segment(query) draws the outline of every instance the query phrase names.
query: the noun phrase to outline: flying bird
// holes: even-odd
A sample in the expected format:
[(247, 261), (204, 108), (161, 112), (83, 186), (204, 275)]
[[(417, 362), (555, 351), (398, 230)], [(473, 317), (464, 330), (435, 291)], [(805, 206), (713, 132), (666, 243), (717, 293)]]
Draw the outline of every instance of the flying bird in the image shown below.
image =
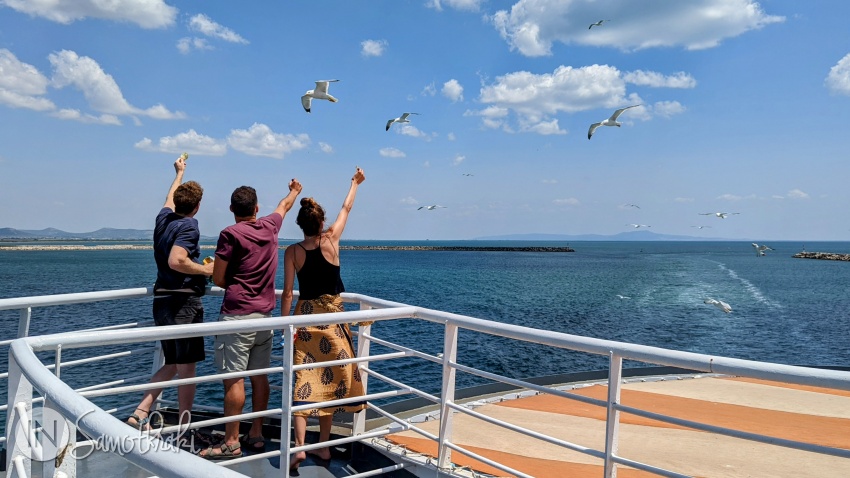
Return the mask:
[(627, 224), (627, 225), (635, 228), (646, 227), (651, 227), (650, 225), (636, 224)]
[(757, 256), (765, 256), (765, 252), (763, 251), (770, 250), (774, 250), (774, 249), (766, 245), (760, 245), (756, 243), (751, 243), (754, 248)]
[(475, 176), (471, 173), (463, 173), (463, 176)]
[(591, 138), (597, 128), (601, 126), (613, 126), (620, 127), (622, 123), (618, 122), (617, 119), (625, 110), (642, 105), (633, 105), (618, 109), (607, 119), (600, 122), (595, 123), (591, 124), (588, 133), (588, 139), (592, 139)]
[(624, 204), (623, 207), (631, 207), (639, 209), (641, 208), (637, 205), (629, 203), (630, 204)]
[(616, 295), (619, 299), (623, 300), (627, 299), (631, 299), (631, 297), (618, 294)]
[(731, 215), (736, 215), (741, 213), (736, 212), (732, 213), (722, 212), (710, 212), (708, 213), (698, 213), (701, 215), (713, 215), (717, 217), (717, 218), (724, 219), (728, 216)]
[(731, 313), (732, 309), (730, 305), (722, 301), (711, 298), (706, 298), (703, 303), (713, 305), (721, 310), (726, 313)]
[(392, 119), (387, 121), (386, 126), (386, 131), (390, 131), (389, 130), (392, 124), (396, 122), (401, 123), (407, 123), (411, 122), (407, 119), (411, 114), (416, 115), (418, 115), (418, 113), (412, 113), (404, 112), (400, 117)]
[(602, 22), (611, 21), (609, 20), (600, 20), (596, 22), (589, 25), (588, 29), (590, 29), (595, 26), (600, 26), (604, 23)]
[(437, 208), (446, 208), (446, 206), (436, 205), (430, 205), (428, 206), (421, 206), (416, 210), (420, 210), (424, 209), (429, 210), (434, 210)]
[(339, 100), (328, 93), (329, 82), (339, 82), (338, 78), (333, 80), (323, 80), (315, 81), (316, 85), (315, 89), (307, 91), (301, 98), (302, 104), (306, 112), (310, 113), (312, 101), (313, 99), (328, 100), (331, 102), (336, 102)]

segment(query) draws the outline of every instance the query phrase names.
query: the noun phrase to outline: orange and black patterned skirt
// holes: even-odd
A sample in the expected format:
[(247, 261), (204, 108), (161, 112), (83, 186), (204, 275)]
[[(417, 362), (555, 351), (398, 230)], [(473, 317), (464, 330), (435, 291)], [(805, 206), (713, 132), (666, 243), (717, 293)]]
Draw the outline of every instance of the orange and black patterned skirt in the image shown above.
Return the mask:
[[(328, 367), (319, 367), (296, 371), (293, 405), (303, 405), (360, 396), (364, 395), (363, 385), (357, 364), (347, 364)], [(346, 359), (355, 357), (348, 323), (297, 328), (294, 346), (294, 365)], [(295, 306), (295, 315), (330, 313), (344, 311), (342, 299), (337, 295), (325, 295), (313, 300), (299, 300)], [(356, 412), (364, 409), (367, 404), (363, 401), (335, 407), (311, 409), (295, 412), (296, 416), (315, 417), (331, 415), (342, 412)]]

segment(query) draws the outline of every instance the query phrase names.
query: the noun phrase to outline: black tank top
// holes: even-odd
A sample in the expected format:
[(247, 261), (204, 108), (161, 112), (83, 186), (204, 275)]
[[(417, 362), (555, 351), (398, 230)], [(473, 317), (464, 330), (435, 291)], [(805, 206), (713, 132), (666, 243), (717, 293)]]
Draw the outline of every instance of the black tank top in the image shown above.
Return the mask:
[(296, 243), (305, 251), (306, 257), (304, 263), (301, 268), (296, 274), (298, 279), (299, 299), (304, 300), (311, 300), (325, 294), (337, 295), (345, 290), (340, 275), (340, 266), (333, 265), (325, 259), (322, 253), (320, 239), (320, 246), (312, 250), (308, 250), (299, 243)]

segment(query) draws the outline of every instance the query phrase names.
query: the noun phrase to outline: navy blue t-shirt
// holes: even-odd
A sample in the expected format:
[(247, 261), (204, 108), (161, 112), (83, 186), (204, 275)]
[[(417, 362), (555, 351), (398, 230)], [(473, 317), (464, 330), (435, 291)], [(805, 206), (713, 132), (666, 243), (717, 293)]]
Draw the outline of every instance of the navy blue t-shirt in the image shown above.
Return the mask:
[(206, 278), (202, 275), (188, 275), (175, 271), (168, 266), (168, 258), (172, 247), (177, 246), (184, 248), (187, 252), (189, 258), (196, 262), (200, 255), (199, 241), (200, 237), (197, 219), (178, 215), (170, 208), (165, 207), (157, 215), (153, 238), (154, 255), (157, 267), (157, 279), (155, 285), (155, 291), (170, 291), (190, 293), (201, 295), (205, 292)]

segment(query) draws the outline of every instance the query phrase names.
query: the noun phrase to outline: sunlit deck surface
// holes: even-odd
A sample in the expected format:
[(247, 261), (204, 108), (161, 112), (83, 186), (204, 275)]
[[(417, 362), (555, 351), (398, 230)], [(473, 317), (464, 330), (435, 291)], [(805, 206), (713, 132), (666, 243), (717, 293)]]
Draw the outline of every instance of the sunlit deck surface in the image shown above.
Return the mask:
[[(629, 379), (621, 394), (621, 404), (649, 411), (718, 426), (846, 449), (850, 449), (850, 392), (831, 390), (731, 377), (683, 375)], [(827, 477), (850, 476), (850, 460), (698, 431), (621, 413), (619, 456), (695, 477)], [(466, 449), (536, 477), (600, 477), (604, 474), (601, 460), (504, 429), (464, 414), (455, 414), (453, 442)], [(604, 450), (606, 409), (564, 398), (527, 392), (504, 395), (480, 401), (474, 411), (589, 448)], [(410, 450), (436, 456), (436, 444), (411, 431), (389, 435), (389, 440)], [(507, 476), (504, 472), (454, 451), (451, 458), (454, 463), (496, 476)], [(578, 394), (605, 400), (607, 396), (607, 385), (594, 384), (574, 391)], [(617, 476), (623, 478), (648, 477), (657, 475), (619, 465)], [(417, 425), (431, 433), (439, 434), (438, 418)]]

